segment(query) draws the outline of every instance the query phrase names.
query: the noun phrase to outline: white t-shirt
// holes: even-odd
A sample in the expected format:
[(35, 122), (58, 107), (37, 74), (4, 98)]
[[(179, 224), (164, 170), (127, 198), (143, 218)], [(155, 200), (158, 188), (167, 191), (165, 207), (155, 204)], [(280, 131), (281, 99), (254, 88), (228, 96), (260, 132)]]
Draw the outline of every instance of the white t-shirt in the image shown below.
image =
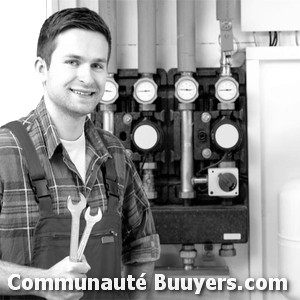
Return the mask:
[(84, 131), (83, 133), (77, 140), (73, 141), (69, 141), (61, 139), (61, 141), (63, 145), (67, 151), (72, 161), (76, 167), (84, 183), (85, 183), (86, 175), (86, 144)]

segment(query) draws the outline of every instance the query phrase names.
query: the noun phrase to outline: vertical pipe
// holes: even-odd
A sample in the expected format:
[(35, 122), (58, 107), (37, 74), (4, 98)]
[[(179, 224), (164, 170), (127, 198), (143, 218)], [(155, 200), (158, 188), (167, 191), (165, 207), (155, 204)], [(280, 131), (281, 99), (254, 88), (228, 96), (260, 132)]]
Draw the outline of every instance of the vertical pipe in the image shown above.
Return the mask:
[[(182, 75), (188, 74), (188, 76), (192, 76), (192, 73), (196, 71), (195, 48), (195, 0), (177, 0), (177, 37), (178, 59), (178, 71), (182, 73)], [(181, 185), (180, 198), (185, 199), (195, 198), (195, 192), (192, 185), (193, 171), (193, 114), (194, 104), (187, 104), (179, 103), (179, 109), (181, 112), (181, 153), (182, 157), (181, 162)]]
[(220, 66), (221, 64), (221, 69), (220, 76), (231, 76), (231, 67), (230, 56), (227, 56), (225, 52), (222, 52), (221, 57)]
[(99, 13), (104, 20), (107, 24), (111, 32), (112, 43), (111, 48), (111, 54), (109, 63), (108, 68), (108, 73), (111, 74), (116, 74), (117, 72), (117, 27), (116, 4), (116, 0), (98, 0), (99, 6)]
[[(186, 199), (195, 198), (195, 192), (193, 188), (192, 181), (194, 169), (193, 171), (193, 109), (186, 109), (183, 107), (181, 111), (181, 150), (182, 154), (181, 161), (181, 185), (180, 198)], [(184, 104), (180, 104), (180, 106), (187, 106)], [(192, 104), (188, 104), (189, 106)]]
[[(108, 131), (114, 134), (114, 112), (111, 110), (104, 110), (103, 113), (103, 129)], [(108, 104), (107, 106), (109, 106)]]
[[(98, 0), (99, 8), (99, 13), (109, 27), (111, 34), (111, 49), (110, 58), (108, 66), (108, 78), (114, 81), (114, 74), (117, 74), (117, 13), (116, 0)], [(107, 104), (103, 105), (100, 105), (100, 108), (103, 113), (103, 129), (108, 131), (114, 134), (114, 117), (115, 105), (111, 104)]]
[(156, 10), (156, 0), (137, 0), (138, 10), (138, 70), (140, 74), (152, 74), (156, 73)]
[(178, 72), (196, 72), (195, 55), (195, 0), (177, 0), (177, 36), (178, 58)]

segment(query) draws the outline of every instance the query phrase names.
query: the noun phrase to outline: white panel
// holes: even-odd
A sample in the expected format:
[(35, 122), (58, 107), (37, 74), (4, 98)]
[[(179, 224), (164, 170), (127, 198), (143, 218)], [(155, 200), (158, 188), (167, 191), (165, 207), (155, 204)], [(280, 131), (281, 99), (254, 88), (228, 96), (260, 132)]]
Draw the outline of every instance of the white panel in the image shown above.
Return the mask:
[(300, 20), (299, 16), (300, 6), (300, 0), (241, 0), (241, 23), (242, 31), (292, 31), (300, 29)]
[(59, 10), (61, 10), (67, 8), (77, 7), (77, 0), (59, 0), (58, 2), (58, 6)]
[[(287, 182), (293, 178), (300, 177), (300, 128), (299, 110), (300, 108), (299, 93), (300, 63), (300, 49), (293, 47), (283, 47), (273, 48), (247, 48), (247, 86), (248, 120), (249, 170), (249, 176), (250, 188), (249, 192), (250, 212), (250, 277), (278, 277), (277, 227), (278, 223), (277, 200), (279, 189)], [(285, 299), (280, 293), (266, 292), (252, 299), (277, 300)]]
[(77, 6), (80, 7), (87, 7), (92, 10), (97, 11), (95, 12), (99, 13), (99, 6), (98, 1), (92, 0), (78, 0), (77, 2)]

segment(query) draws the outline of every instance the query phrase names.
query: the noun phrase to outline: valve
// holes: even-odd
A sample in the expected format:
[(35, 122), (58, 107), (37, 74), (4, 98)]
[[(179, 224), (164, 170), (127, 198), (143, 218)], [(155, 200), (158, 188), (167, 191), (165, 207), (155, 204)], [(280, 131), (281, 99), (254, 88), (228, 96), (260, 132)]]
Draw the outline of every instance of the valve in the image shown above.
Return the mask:
[(142, 166), (143, 175), (142, 176), (143, 187), (148, 198), (149, 199), (156, 199), (157, 197), (157, 193), (155, 189), (154, 176), (153, 172), (156, 168), (157, 170), (157, 164), (154, 162), (145, 162)]
[(226, 192), (230, 192), (234, 190), (236, 188), (237, 184), (237, 179), (235, 175), (229, 172), (225, 172), (227, 173), (220, 173), (218, 177), (218, 180), (219, 186), (222, 190)]
[(180, 251), (180, 256), (182, 259), (185, 271), (186, 270), (192, 270), (194, 266), (194, 262), (197, 255), (197, 251), (195, 248), (194, 244), (184, 244), (186, 245), (182, 245), (182, 249)]
[(234, 244), (230, 243), (224, 243), (222, 244), (221, 245), (221, 249), (219, 251), (219, 255), (222, 257), (228, 257), (235, 256), (236, 254), (236, 249), (234, 248)]

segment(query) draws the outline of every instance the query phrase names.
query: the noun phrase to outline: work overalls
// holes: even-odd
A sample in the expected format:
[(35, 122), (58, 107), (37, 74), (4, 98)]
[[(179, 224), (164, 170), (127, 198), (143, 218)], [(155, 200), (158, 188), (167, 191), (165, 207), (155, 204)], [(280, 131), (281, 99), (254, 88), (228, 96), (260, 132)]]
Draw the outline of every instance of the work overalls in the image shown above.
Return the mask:
[[(112, 279), (121, 277), (121, 251), (122, 247), (121, 230), (121, 217), (117, 210), (119, 201), (117, 188), (117, 182), (112, 182), (105, 173), (104, 169), (103, 175), (107, 191), (108, 203), (108, 207), (107, 211), (103, 213), (102, 219), (94, 225), (84, 253), (88, 263), (92, 268), (87, 274), (87, 278), (97, 278), (99, 281), (99, 291), (91, 290), (92, 291), (85, 290), (83, 299), (128, 299), (126, 291), (105, 291), (101, 290), (101, 278), (108, 278)], [(47, 269), (49, 268), (65, 257), (69, 255), (70, 247), (71, 215), (54, 215), (51, 205), (39, 205), (40, 213), (40, 219), (35, 228), (32, 266)], [(84, 211), (82, 212), (80, 224), (80, 236), (82, 235), (86, 223), (84, 217)], [(109, 158), (106, 164), (110, 173), (109, 169), (114, 168), (113, 159)], [(97, 210), (96, 207), (91, 209)]]
[[(91, 269), (86, 275), (90, 278), (98, 278), (101, 287), (101, 278), (120, 278), (121, 272), (121, 219), (117, 211), (117, 204), (114, 198), (108, 201), (108, 211), (104, 213), (101, 221), (96, 223), (93, 228), (84, 253)], [(43, 212), (43, 215), (37, 225), (35, 230), (32, 266), (47, 269), (49, 268), (65, 257), (69, 255), (70, 245), (71, 219), (71, 215), (56, 215), (51, 212), (53, 211)], [(124, 299), (124, 297), (112, 292), (100, 291), (88, 291), (84, 292), (84, 299)], [(82, 216), (80, 227), (81, 235), (84, 229), (85, 221)]]
[[(101, 278), (112, 278), (121, 278), (121, 218), (117, 211), (118, 203), (118, 198), (112, 195), (108, 200), (108, 207), (107, 211), (103, 213), (102, 219), (94, 225), (84, 253), (85, 256), (91, 268), (87, 275), (88, 278), (99, 278), (100, 290), (85, 291), (83, 299), (129, 299), (125, 291), (101, 291)], [(33, 256), (31, 266), (46, 269), (51, 267), (64, 258), (69, 255), (70, 248), (71, 214), (57, 215), (53, 213), (51, 205), (39, 205), (40, 213), (40, 218), (35, 228), (34, 237)], [(30, 296), (26, 297), (10, 296), (3, 299), (42, 299), (39, 297)], [(82, 234), (85, 226), (84, 211), (82, 212), (80, 224), (80, 237)]]

